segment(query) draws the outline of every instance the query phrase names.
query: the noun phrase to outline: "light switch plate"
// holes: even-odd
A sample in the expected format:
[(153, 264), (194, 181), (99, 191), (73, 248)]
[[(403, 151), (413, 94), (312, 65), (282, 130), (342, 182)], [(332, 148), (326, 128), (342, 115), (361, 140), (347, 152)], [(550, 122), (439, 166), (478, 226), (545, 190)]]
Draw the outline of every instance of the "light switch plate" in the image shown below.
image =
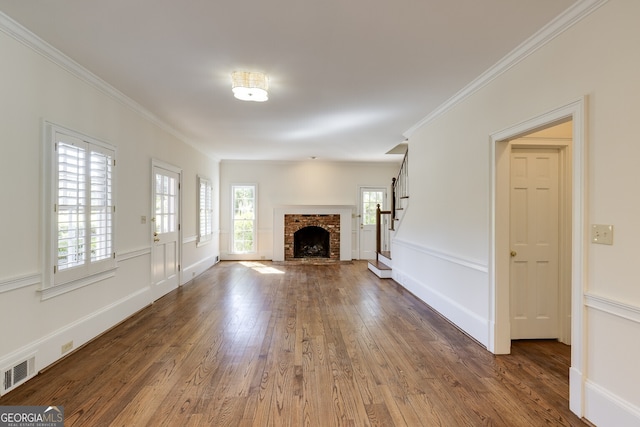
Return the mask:
[(613, 244), (613, 225), (607, 225), (593, 224), (591, 228), (591, 243), (611, 245)]

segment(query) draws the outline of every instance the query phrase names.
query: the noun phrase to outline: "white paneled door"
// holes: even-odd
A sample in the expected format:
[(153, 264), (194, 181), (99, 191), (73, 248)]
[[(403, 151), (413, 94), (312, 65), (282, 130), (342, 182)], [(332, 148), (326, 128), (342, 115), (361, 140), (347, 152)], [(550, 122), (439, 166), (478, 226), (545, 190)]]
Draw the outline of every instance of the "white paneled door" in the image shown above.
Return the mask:
[[(376, 259), (376, 213), (377, 205), (380, 205), (381, 210), (385, 210), (386, 188), (370, 187), (360, 187), (359, 226), (359, 259)], [(385, 241), (381, 250), (386, 250), (386, 240), (388, 226), (382, 226), (383, 231), (382, 235)], [(388, 215), (384, 215), (382, 219), (386, 225), (388, 222)]]
[(152, 276), (154, 299), (159, 298), (177, 287), (179, 283), (180, 257), (180, 175), (179, 171), (169, 169), (153, 164), (153, 208), (154, 215), (152, 221), (153, 244), (152, 249)]
[(559, 155), (556, 149), (513, 149), (511, 156), (511, 188), (510, 239), (511, 243), (510, 296), (511, 339), (555, 338), (559, 336), (559, 197)]

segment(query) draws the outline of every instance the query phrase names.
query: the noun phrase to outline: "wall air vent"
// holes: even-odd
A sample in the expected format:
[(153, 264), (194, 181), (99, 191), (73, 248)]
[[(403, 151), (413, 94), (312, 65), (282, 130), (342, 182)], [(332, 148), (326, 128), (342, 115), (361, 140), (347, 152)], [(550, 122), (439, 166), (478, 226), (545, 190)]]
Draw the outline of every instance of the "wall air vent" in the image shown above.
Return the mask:
[(2, 370), (2, 387), (0, 390), (0, 396), (21, 384), (35, 375), (35, 355), (32, 355), (10, 367), (9, 367)]

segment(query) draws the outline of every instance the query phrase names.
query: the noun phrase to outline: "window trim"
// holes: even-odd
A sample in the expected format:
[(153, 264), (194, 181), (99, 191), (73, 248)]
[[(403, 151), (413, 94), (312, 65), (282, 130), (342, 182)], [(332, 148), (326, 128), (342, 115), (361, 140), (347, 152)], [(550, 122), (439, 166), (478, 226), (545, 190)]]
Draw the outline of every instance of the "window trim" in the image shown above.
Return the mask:
[[(196, 209), (197, 215), (196, 220), (197, 234), (196, 247), (198, 247), (210, 243), (213, 239), (213, 190), (212, 181), (209, 179), (200, 175), (197, 175), (197, 180)], [(209, 204), (209, 211), (204, 213), (208, 216), (208, 222), (210, 225), (210, 230), (206, 230), (205, 234), (202, 234), (202, 227), (201, 227), (203, 219), (202, 217), (203, 213), (202, 202), (202, 186), (205, 185), (205, 193), (206, 195), (205, 204), (208, 198)]]
[[(43, 192), (42, 225), (44, 242), (42, 246), (43, 278), (40, 288), (41, 298), (45, 300), (106, 279), (114, 276), (117, 268), (116, 255), (116, 211), (115, 207), (116, 195), (116, 147), (105, 142), (57, 124), (44, 120), (43, 143)], [(90, 259), (81, 266), (74, 267), (57, 272), (58, 236), (57, 222), (58, 218), (56, 213), (58, 185), (58, 160), (56, 152), (56, 146), (60, 134), (70, 139), (81, 141), (83, 146), (89, 153), (93, 150), (110, 156), (112, 160), (110, 193), (111, 205), (111, 230), (110, 234), (111, 256), (94, 262)], [(87, 215), (90, 221), (91, 203), (86, 204), (88, 211)], [(85, 176), (89, 175), (91, 170), (86, 170)], [(85, 192), (90, 193), (90, 186)]]
[[(254, 183), (238, 183), (230, 185), (231, 189), (230, 193), (231, 201), (230, 225), (229, 252), (230, 254), (239, 255), (254, 254), (258, 252), (258, 186)], [(241, 252), (235, 251), (235, 232), (234, 234), (235, 226), (235, 187), (253, 187), (254, 191), (254, 208), (253, 231), (253, 248), (251, 251)]]

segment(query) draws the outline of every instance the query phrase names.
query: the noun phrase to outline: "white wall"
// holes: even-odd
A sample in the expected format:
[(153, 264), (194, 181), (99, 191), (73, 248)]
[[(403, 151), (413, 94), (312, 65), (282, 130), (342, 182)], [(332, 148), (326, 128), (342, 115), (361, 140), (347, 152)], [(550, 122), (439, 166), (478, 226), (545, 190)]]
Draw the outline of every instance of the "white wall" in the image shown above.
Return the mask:
[(411, 203), (393, 245), (395, 278), (484, 344), (488, 344), (491, 298), (489, 281), (491, 188), (490, 168), (491, 158), (490, 136), (495, 132), (525, 121), (586, 96), (587, 151), (586, 224), (611, 224), (615, 226), (613, 246), (595, 245), (585, 240), (583, 244), (587, 259), (584, 275), (585, 304), (581, 295), (574, 295), (584, 313), (584, 349), (580, 349), (585, 359), (582, 383), (585, 400), (584, 415), (597, 425), (640, 425), (640, 395), (637, 391), (640, 375), (637, 365), (640, 355), (640, 291), (637, 268), (640, 253), (636, 244), (640, 239), (640, 200), (636, 186), (640, 181), (638, 131), (640, 80), (640, 49), (636, 46), (640, 36), (640, 2), (633, 0), (611, 0), (541, 48), (451, 108), (423, 123), (410, 137), (410, 161)]
[[(393, 159), (398, 161), (374, 163), (324, 162), (319, 160), (299, 162), (222, 161), (220, 169), (220, 209), (221, 233), (220, 246), (222, 259), (273, 259), (273, 217), (274, 207), (281, 205), (352, 205), (355, 209), (358, 204), (359, 186), (371, 186), (390, 187), (391, 179), (397, 175), (402, 156), (393, 155)], [(236, 255), (229, 253), (229, 238), (231, 207), (230, 187), (234, 184), (256, 184), (258, 188), (258, 250), (256, 254)], [(355, 219), (353, 225), (352, 247), (355, 258), (357, 251), (357, 225)]]
[[(0, 51), (3, 57), (0, 72), (0, 172), (1, 176), (0, 195), (2, 203), (0, 239), (0, 370), (10, 366), (27, 354), (36, 353), (36, 368), (41, 369), (61, 357), (61, 345), (72, 340), (76, 348), (152, 302), (150, 278), (151, 210), (151, 158), (164, 161), (182, 168), (183, 180), (183, 270), (182, 283), (212, 265), (219, 254), (217, 236), (211, 244), (196, 248), (196, 173), (211, 178), (218, 198), (219, 178), (219, 162), (187, 145), (132, 102), (102, 82), (94, 84), (89, 82), (93, 77), (76, 65), (62, 66), (58, 56), (46, 57), (49, 47), (34, 38), (35, 42), (9, 36), (5, 24), (0, 23)], [(51, 121), (116, 146), (116, 235), (117, 271), (114, 277), (47, 300), (42, 300), (39, 291), (43, 267), (41, 250), (48, 238), (42, 234), (43, 186), (41, 173), (43, 120)], [(147, 223), (142, 225), (141, 216), (146, 216)], [(215, 229), (219, 225), (216, 214)]]

